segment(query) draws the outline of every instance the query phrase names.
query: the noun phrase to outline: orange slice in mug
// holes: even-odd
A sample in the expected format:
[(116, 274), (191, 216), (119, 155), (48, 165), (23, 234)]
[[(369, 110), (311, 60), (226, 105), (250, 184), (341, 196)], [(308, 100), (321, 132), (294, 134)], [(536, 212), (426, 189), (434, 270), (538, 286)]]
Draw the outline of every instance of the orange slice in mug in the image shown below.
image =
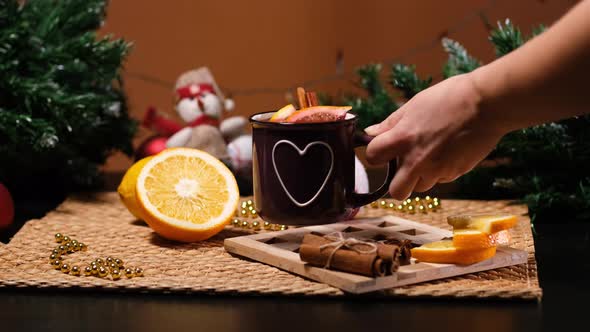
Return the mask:
[(285, 120), (296, 111), (295, 107), (291, 104), (285, 106), (276, 112), (274, 114), (270, 119), (271, 122), (280, 122)]
[(286, 122), (293, 123), (307, 123), (328, 122), (342, 120), (345, 118), (347, 112), (353, 108), (349, 106), (315, 106), (313, 107), (305, 108), (295, 112), (289, 116), (286, 120)]

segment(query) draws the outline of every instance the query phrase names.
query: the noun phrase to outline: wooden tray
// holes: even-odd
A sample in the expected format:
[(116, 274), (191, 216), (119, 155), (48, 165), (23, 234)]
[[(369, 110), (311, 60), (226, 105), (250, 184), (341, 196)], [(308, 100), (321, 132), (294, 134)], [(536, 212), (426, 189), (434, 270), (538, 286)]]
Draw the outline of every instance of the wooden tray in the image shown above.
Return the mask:
[(414, 258), (409, 265), (401, 266), (394, 275), (374, 278), (311, 266), (300, 260), (298, 252), (300, 244), (304, 235), (311, 232), (325, 235), (334, 232), (343, 232), (345, 236), (349, 236), (364, 240), (372, 239), (377, 240), (392, 237), (402, 240), (407, 239), (418, 245), (451, 237), (453, 232), (393, 216), (385, 216), (371, 219), (359, 219), (346, 222), (327, 225), (311, 226), (270, 233), (264, 233), (224, 239), (224, 247), (228, 252), (253, 259), (308, 278), (334, 286), (348, 292), (358, 294), (466, 274), (520, 264), (525, 264), (527, 260), (527, 252), (504, 246), (498, 247), (496, 254), (493, 258), (475, 264), (464, 266), (449, 264), (440, 264), (417, 262)]

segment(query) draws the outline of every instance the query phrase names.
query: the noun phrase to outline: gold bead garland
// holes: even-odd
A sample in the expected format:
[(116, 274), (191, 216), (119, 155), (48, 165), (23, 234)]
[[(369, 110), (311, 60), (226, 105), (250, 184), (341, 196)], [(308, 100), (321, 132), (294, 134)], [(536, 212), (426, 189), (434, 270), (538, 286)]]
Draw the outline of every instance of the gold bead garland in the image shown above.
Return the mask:
[[(255, 219), (259, 217), (252, 200), (243, 200), (240, 204), (234, 214), (235, 218), (231, 221), (230, 225), (237, 228), (252, 229), (257, 231), (263, 229), (269, 231), (274, 231), (285, 230), (289, 227), (285, 225), (273, 224), (266, 222), (261, 223), (259, 220), (244, 220), (243, 218), (250, 219)], [(238, 218), (242, 217), (242, 219)]]
[[(389, 200), (380, 200), (372, 202), (368, 205), (372, 208), (390, 209), (402, 213), (414, 214), (418, 213), (425, 214), (436, 211), (442, 208), (440, 199), (434, 197), (426, 196), (423, 198), (416, 196), (417, 197), (407, 199), (397, 204), (393, 201)], [(235, 213), (235, 218), (231, 221), (230, 225), (237, 228), (251, 229), (257, 231), (262, 230), (273, 231), (286, 230), (290, 228), (286, 225), (272, 224), (266, 221), (262, 222), (256, 220), (251, 221), (243, 219), (257, 219), (258, 215), (254, 207), (252, 200), (243, 200), (240, 204)]]
[(383, 200), (375, 201), (369, 204), (370, 207), (375, 209), (380, 208), (394, 210), (403, 213), (413, 214), (418, 213), (426, 214), (430, 212), (435, 212), (442, 208), (441, 201), (437, 197), (431, 198), (430, 196), (426, 196), (422, 198), (418, 196), (413, 198), (409, 198), (396, 205), (393, 201)]
[(128, 278), (138, 277), (142, 277), (144, 273), (142, 268), (125, 267), (123, 260), (115, 257), (109, 256), (104, 259), (98, 258), (91, 262), (83, 268), (77, 265), (71, 265), (63, 261), (65, 255), (79, 251), (87, 251), (87, 247), (85, 244), (60, 233), (57, 233), (54, 240), (60, 245), (51, 251), (49, 258), (49, 264), (57, 270), (73, 276), (92, 276), (106, 278), (109, 274), (113, 280), (119, 280), (123, 274)]

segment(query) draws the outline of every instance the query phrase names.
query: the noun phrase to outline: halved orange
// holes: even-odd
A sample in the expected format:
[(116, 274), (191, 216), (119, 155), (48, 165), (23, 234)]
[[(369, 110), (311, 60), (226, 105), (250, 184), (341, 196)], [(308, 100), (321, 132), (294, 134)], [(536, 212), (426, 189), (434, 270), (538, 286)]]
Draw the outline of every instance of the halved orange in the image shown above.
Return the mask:
[(314, 107), (304, 108), (291, 114), (286, 120), (286, 122), (295, 123), (303, 123), (326, 122), (335, 121), (344, 119), (347, 112), (353, 108), (349, 106), (312, 106)]
[(136, 196), (136, 189), (137, 179), (139, 174), (141, 170), (145, 165), (153, 157), (147, 157), (138, 161), (131, 166), (126, 172), (117, 190), (120, 198), (122, 202), (127, 208), (132, 215), (138, 219), (143, 220), (146, 218), (142, 215), (142, 211), (138, 204)]
[(425, 244), (419, 247), (411, 249), (412, 257), (422, 262), (439, 263), (466, 265), (473, 264), (490, 258), (494, 256), (496, 252), (496, 246), (480, 249), (459, 249), (453, 246), (453, 240), (443, 240)]
[(487, 234), (491, 234), (512, 228), (517, 223), (517, 217), (513, 215), (458, 215), (454, 216), (449, 216), (447, 219), (448, 223), (456, 230), (461, 229), (467, 229), (480, 231)]
[(207, 239), (221, 231), (233, 216), (239, 201), (239, 191), (235, 178), (231, 172), (220, 160), (205, 152), (196, 149), (182, 148), (167, 149), (155, 156), (144, 165), (139, 174), (136, 186), (136, 195), (146, 221), (155, 232), (166, 238), (179, 241), (190, 242)]
[(295, 107), (291, 104), (285, 106), (276, 112), (274, 114), (270, 119), (271, 122), (280, 122), (285, 120), (292, 114), (296, 111)]

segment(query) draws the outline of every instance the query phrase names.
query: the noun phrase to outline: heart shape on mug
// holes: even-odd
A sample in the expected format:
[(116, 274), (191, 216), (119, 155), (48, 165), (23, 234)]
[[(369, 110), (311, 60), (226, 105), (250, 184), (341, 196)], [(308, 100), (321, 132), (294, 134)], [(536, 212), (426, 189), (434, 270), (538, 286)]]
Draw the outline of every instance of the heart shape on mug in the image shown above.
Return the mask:
[[(319, 195), (326, 185), (327, 182), (332, 173), (334, 164), (334, 154), (331, 147), (327, 143), (319, 141), (315, 141), (307, 144), (303, 150), (299, 149), (294, 143), (288, 140), (281, 140), (276, 142), (272, 150), (272, 160), (275, 173), (282, 187), (287, 195), (296, 206), (300, 207), (304, 207), (312, 203)], [(275, 152), (278, 146), (284, 144), (285, 144), (290, 146), (296, 150), (300, 157), (303, 157), (311, 147), (316, 146), (323, 146), (329, 151), (330, 155), (330, 166), (328, 172), (325, 177), (320, 187), (310, 199), (304, 202), (301, 202), (294, 198), (293, 196), (286, 187), (282, 178), (277, 168), (275, 157)]]

